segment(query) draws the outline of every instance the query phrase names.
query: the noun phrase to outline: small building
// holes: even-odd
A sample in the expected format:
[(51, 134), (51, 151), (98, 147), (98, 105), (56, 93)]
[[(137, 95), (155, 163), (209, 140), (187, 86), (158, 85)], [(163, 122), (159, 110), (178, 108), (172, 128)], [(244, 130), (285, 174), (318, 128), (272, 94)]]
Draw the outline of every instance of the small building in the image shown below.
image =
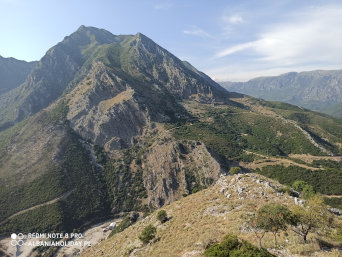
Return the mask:
[(108, 228), (111, 230), (113, 230), (116, 226), (116, 222), (112, 222), (112, 224), (111, 222)]

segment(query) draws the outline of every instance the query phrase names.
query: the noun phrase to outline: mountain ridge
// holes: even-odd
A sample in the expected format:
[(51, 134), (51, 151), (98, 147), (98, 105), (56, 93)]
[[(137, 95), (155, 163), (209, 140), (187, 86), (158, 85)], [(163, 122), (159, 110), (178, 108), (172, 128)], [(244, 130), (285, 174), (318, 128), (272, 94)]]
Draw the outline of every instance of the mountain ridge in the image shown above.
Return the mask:
[(23, 83), (26, 78), (33, 69), (37, 62), (33, 61), (34, 62), (28, 62), (20, 60), (18, 60), (12, 57), (7, 58), (3, 57), (0, 54), (0, 78), (1, 82), (0, 87), (0, 95), (5, 93), (18, 86)]
[(337, 112), (339, 104), (342, 102), (342, 70), (314, 70), (316, 71), (294, 72), (286, 73), (278, 76), (266, 77), (260, 77), (252, 79), (247, 82), (222, 82), (221, 84), (229, 90), (247, 94), (256, 97), (264, 98), (265, 100), (282, 101), (313, 110), (335, 115), (337, 118), (342, 116)]
[[(107, 31), (91, 27), (81, 26), (77, 31), (64, 38), (64, 40), (48, 50), (46, 54), (40, 61), (36, 68), (29, 76), (23, 85), (16, 89), (0, 97), (0, 113), (2, 117), (0, 120), (0, 128), (6, 128), (47, 106), (63, 94), (68, 87), (68, 84), (73, 83), (75, 76), (81, 78), (88, 71), (90, 63), (97, 58), (105, 58), (111, 54), (110, 51), (121, 55), (119, 63), (111, 63), (111, 59), (103, 60), (109, 65), (119, 65), (120, 73), (124, 72), (123, 76), (137, 77), (149, 81), (154, 80), (158, 83), (166, 83), (167, 90), (181, 98), (188, 98), (192, 95), (196, 95), (206, 101), (213, 98), (214, 93), (218, 99), (224, 90), (215, 82), (211, 82), (210, 86), (206, 88), (207, 78), (203, 79), (198, 73), (188, 74), (193, 72), (185, 67), (181, 61), (164, 49), (158, 46), (151, 40), (139, 32), (134, 36), (116, 36)], [(166, 70), (161, 62), (155, 63), (151, 62), (151, 58), (155, 59), (154, 54), (162, 54), (165, 61), (169, 63), (165, 65), (175, 65), (177, 73), (173, 74), (171, 70)], [(196, 87), (185, 87), (184, 83), (193, 84), (198, 83)], [(176, 83), (172, 80), (180, 76), (182, 78)], [(189, 78), (195, 80), (190, 82)], [(127, 60), (131, 60), (128, 64)]]

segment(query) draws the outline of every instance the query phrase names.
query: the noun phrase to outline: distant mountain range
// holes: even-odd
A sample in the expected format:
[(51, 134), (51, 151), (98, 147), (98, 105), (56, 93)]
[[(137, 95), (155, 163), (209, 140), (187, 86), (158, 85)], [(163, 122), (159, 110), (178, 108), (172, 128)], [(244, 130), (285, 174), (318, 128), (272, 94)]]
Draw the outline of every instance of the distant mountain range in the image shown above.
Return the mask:
[(261, 77), (250, 80), (246, 82), (221, 82), (220, 84), (230, 91), (237, 92), (268, 100), (281, 101), (297, 105), (308, 109), (325, 113), (337, 117), (342, 117), (342, 70), (333, 70), (329, 71), (319, 70), (314, 71), (302, 72), (299, 73), (292, 72), (272, 77)]
[(37, 63), (38, 62), (31, 62), (21, 61), (14, 58), (5, 58), (1, 56), (0, 57), (0, 94), (6, 93), (7, 92), (23, 83), (28, 75), (33, 69)]

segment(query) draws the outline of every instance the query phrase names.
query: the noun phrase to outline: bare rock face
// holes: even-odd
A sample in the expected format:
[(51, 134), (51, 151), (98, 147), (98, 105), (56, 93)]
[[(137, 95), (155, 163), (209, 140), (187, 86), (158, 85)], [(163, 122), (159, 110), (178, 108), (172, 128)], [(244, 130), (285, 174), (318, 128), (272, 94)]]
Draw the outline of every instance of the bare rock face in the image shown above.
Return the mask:
[(70, 122), (71, 127), (84, 138), (90, 140), (92, 143), (103, 146), (108, 151), (125, 148), (130, 146), (134, 137), (143, 133), (144, 128), (148, 123), (149, 118), (147, 112), (141, 109), (138, 103), (134, 97), (134, 90), (124, 81), (114, 74), (112, 70), (98, 62), (93, 64), (93, 68), (74, 90), (69, 93), (67, 97), (69, 100), (68, 104), (69, 110), (67, 118)]
[(189, 64), (183, 62), (173, 55), (139, 32), (134, 38), (131, 44), (135, 46), (130, 49), (132, 61), (128, 66), (127, 69), (129, 73), (163, 85), (173, 94), (183, 99), (190, 99), (205, 102), (223, 101), (223, 96), (228, 93), (220, 86), (205, 75), (197, 70)]
[(218, 162), (213, 158), (204, 145), (200, 142), (191, 141), (187, 142), (182, 142), (172, 141), (169, 137), (152, 146), (150, 151), (146, 154), (146, 158), (143, 164), (144, 174), (144, 185), (147, 191), (148, 196), (147, 200), (153, 207), (158, 208), (179, 199), (183, 196), (200, 189), (208, 186), (218, 179), (222, 171)]

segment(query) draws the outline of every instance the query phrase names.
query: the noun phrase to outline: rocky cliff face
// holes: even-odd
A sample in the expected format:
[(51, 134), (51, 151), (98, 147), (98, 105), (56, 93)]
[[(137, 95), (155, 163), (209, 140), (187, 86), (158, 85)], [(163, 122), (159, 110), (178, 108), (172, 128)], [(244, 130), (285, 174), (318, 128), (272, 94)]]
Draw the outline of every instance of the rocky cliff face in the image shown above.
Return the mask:
[(135, 136), (141, 135), (148, 124), (149, 116), (147, 112), (141, 108), (138, 102), (134, 97), (134, 89), (130, 87), (128, 83), (116, 76), (111, 69), (105, 66), (101, 63), (94, 63), (92, 68), (85, 79), (80, 82), (67, 96), (69, 109), (67, 118), (70, 122), (71, 127), (80, 135), (94, 144), (103, 146), (106, 151), (108, 151), (126, 148), (132, 145), (132, 141)]
[(147, 191), (148, 196), (146, 200), (155, 208), (159, 208), (164, 205), (179, 199), (183, 196), (197, 191), (210, 185), (219, 178), (222, 171), (220, 165), (211, 155), (205, 146), (200, 142), (191, 141), (187, 142), (180, 142), (174, 141), (170, 138), (164, 138), (154, 145), (147, 151), (145, 159), (142, 166), (144, 170), (144, 185)]
[(199, 101), (210, 102), (223, 100), (222, 94), (227, 96), (227, 92), (223, 90), (220, 86), (211, 80), (209, 81), (207, 76), (199, 72), (190, 65), (183, 62), (167, 51), (156, 44), (151, 40), (142, 34), (138, 33), (130, 44), (134, 46), (129, 50), (132, 57), (132, 62), (128, 65), (127, 69), (131, 74), (142, 75), (148, 80), (154, 81), (155, 83), (164, 85), (171, 93), (182, 99), (191, 99)]

